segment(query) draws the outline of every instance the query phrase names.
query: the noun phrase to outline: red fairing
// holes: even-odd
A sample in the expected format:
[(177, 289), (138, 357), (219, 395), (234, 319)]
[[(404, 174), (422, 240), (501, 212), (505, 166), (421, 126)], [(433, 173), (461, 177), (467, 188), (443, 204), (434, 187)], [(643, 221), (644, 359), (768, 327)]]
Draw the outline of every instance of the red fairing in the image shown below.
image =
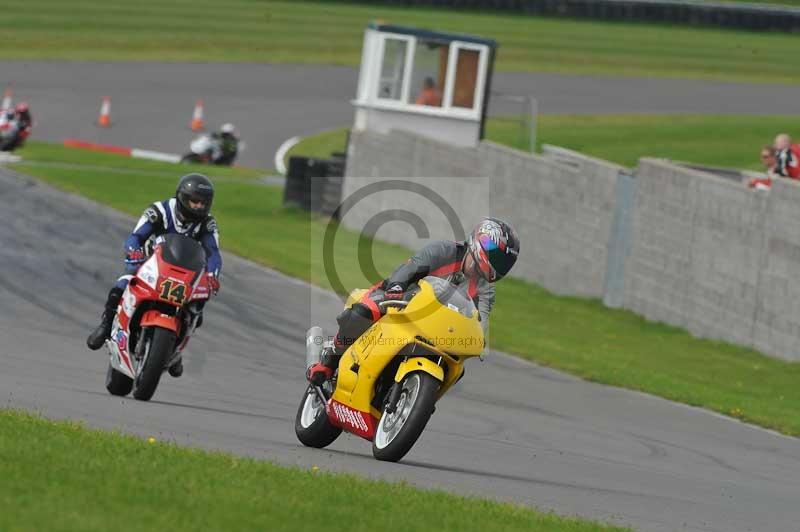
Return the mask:
[(194, 301), (197, 300), (206, 300), (210, 298), (211, 289), (208, 282), (208, 278), (207, 274), (202, 274), (197, 282), (197, 283), (192, 292), (190, 300)]
[(379, 420), (375, 419), (370, 413), (362, 412), (351, 408), (335, 400), (331, 399), (326, 406), (326, 411), (329, 420), (333, 425), (341, 428), (346, 431), (371, 441), (373, 440)]
[[(187, 292), (185, 295), (184, 301), (191, 299), (192, 282), (195, 280), (195, 272), (172, 265), (166, 262), (162, 258), (162, 252), (161, 247), (156, 247), (156, 254), (158, 262), (159, 274), (159, 279), (158, 286), (160, 290), (164, 283), (169, 281), (178, 282), (185, 285)], [(204, 278), (204, 275), (200, 275), (198, 286), (204, 283), (207, 289), (207, 283)], [(182, 302), (178, 306), (182, 306)]]
[(128, 290), (135, 296), (137, 304), (136, 303), (137, 308), (139, 303), (145, 300), (149, 300), (158, 299), (158, 297), (154, 290), (153, 290), (145, 283), (133, 280), (129, 285)]
[[(141, 295), (137, 294), (137, 299), (160, 300), (179, 307), (192, 300), (208, 299), (209, 295), (208, 284), (204, 274), (199, 275), (195, 280), (195, 272), (170, 264), (162, 259), (162, 250), (160, 246), (155, 249), (155, 253), (159, 274), (155, 290), (151, 289), (145, 282), (135, 282), (137, 288), (142, 291)], [(197, 283), (194, 287), (193, 282)]]
[(157, 310), (149, 310), (144, 313), (140, 322), (141, 327), (156, 326), (174, 331), (177, 335), (180, 331), (180, 324), (177, 317), (163, 314)]
[[(120, 329), (113, 339), (116, 343), (120, 353), (122, 362), (132, 373), (134, 372), (130, 357), (128, 339), (129, 341), (130, 317), (123, 311), (124, 303), (122, 300), (118, 307), (117, 314), (117, 318), (119, 322)], [(134, 297), (134, 309), (138, 304), (139, 298), (132, 285), (129, 289)]]

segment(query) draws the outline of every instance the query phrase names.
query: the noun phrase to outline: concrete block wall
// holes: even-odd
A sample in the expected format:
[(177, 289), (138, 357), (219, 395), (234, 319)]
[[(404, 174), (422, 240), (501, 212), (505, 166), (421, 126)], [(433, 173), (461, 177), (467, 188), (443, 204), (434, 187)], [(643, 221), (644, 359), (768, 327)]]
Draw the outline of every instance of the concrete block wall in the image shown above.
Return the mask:
[[(361, 232), (374, 216), (387, 213), (386, 219), (393, 218), (392, 211), (409, 211), (418, 216), (427, 232), (419, 236), (407, 222), (394, 221), (381, 225), (374, 237), (416, 249), (429, 239), (458, 239), (469, 225), (476, 223), (491, 201), (486, 179), (481, 179), (475, 169), (481, 167), (476, 151), (441, 145), (426, 139), (403, 133), (353, 133), (349, 144), (346, 176), (343, 186), (343, 206), (348, 209), (341, 221), (345, 226)], [(385, 190), (370, 193), (368, 197), (349, 208), (361, 187), (383, 182)], [(451, 207), (460, 226), (455, 231), (445, 211), (431, 202), (437, 194), (446, 206)], [(415, 186), (426, 187), (420, 192), (397, 192), (391, 182), (398, 179)], [(447, 148), (449, 157), (441, 157), (440, 148)]]
[(794, 360), (800, 360), (800, 208), (800, 184), (786, 180), (780, 180), (774, 183), (769, 195), (764, 224), (764, 237), (763, 252), (759, 266), (760, 277), (756, 298), (756, 311), (753, 328), (753, 346), (763, 352)]
[[(592, 297), (602, 297), (606, 270), (608, 243), (613, 222), (615, 189), (618, 167), (575, 154), (575, 164), (565, 164), (484, 141), (477, 149), (458, 148), (394, 130), (388, 134), (352, 132), (343, 197), (347, 197), (367, 183), (398, 177), (426, 185), (442, 195), (457, 213), (466, 232), (484, 215), (491, 214), (508, 220), (515, 225), (524, 244), (514, 275), (535, 282), (556, 293)], [(370, 218), (385, 209), (407, 209), (419, 212), (432, 232), (431, 238), (453, 238), (451, 229), (440, 213), (419, 207), (408, 195), (378, 195), (363, 208), (355, 209), (342, 220), (345, 226), (360, 230)], [(388, 224), (376, 237), (417, 248), (420, 241), (406, 223)], [(463, 178), (463, 180), (435, 179), (437, 175)]]
[(687, 327), (690, 332), (698, 336), (722, 339), (742, 345), (752, 345), (752, 325), (755, 313), (760, 270), (759, 265), (763, 256), (764, 216), (769, 196), (724, 178), (700, 173), (696, 175), (696, 196), (694, 204), (691, 274), (689, 317)]
[(563, 164), (546, 156), (540, 157), (484, 141), (476, 150), (481, 156), (483, 174), (489, 176), (493, 184), (493, 213), (514, 223), (524, 246), (513, 275), (538, 283), (554, 293), (591, 297), (603, 297), (608, 248), (614, 217), (615, 186), (619, 168), (603, 162), (574, 154), (573, 164)]
[[(627, 308), (651, 320), (686, 328), (695, 336), (718, 339), (750, 347), (780, 358), (800, 361), (800, 184), (783, 180), (775, 182), (771, 192), (755, 191), (736, 181), (663, 160), (642, 159), (632, 176), (626, 169), (567, 150), (548, 148), (541, 157), (483, 141), (477, 149), (457, 148), (402, 132), (381, 133), (352, 133), (344, 189), (345, 197), (364, 185), (396, 176), (428, 187), (445, 198), (467, 231), (486, 211), (512, 221), (520, 234), (523, 249), (514, 276), (535, 282), (555, 293), (602, 298), (607, 305)], [(400, 208), (418, 212), (431, 233), (418, 239), (407, 223), (393, 222), (380, 229), (377, 237), (417, 249), (427, 238), (454, 238), (445, 216), (435, 209), (420, 209), (418, 200), (385, 196), (356, 209), (342, 223), (359, 231), (370, 218), (387, 210)]]
[(751, 346), (752, 325), (755, 314), (767, 195), (757, 193), (729, 180), (678, 166), (665, 161), (642, 159), (636, 173), (630, 251), (626, 261), (624, 306), (650, 319), (684, 327), (697, 336), (720, 339)]

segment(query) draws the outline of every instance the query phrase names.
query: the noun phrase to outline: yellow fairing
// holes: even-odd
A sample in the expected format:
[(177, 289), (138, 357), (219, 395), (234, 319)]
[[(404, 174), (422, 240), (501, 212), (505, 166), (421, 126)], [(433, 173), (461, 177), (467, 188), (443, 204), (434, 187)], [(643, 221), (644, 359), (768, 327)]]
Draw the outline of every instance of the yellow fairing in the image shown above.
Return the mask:
[(401, 382), (406, 375), (414, 371), (423, 371), (428, 373), (442, 383), (444, 380), (444, 372), (443, 368), (427, 358), (417, 357), (413, 357), (401, 363), (394, 378), (395, 382)]
[(438, 351), (443, 351), (451, 355), (466, 356), (479, 356), (484, 348), (484, 339), (482, 327), (478, 319), (477, 309), (471, 317), (467, 317), (454, 310), (442, 305), (436, 298), (432, 286), (424, 281), (420, 281), (421, 292), (413, 298), (408, 306), (399, 314), (406, 317), (409, 327), (415, 332), (407, 334), (409, 338), (420, 337)]
[[(374, 397), (376, 382), (384, 370), (403, 349), (408, 347), (401, 355), (410, 357), (401, 364), (393, 378), (398, 383), (407, 374), (414, 371), (423, 371), (430, 374), (442, 383), (438, 394), (439, 398), (456, 382), (463, 372), (463, 363), (466, 358), (480, 355), (483, 349), (483, 333), (476, 311), (470, 318), (453, 309), (443, 305), (437, 300), (432, 286), (423, 280), (419, 283), (420, 291), (404, 309), (389, 308), (386, 314), (369, 329), (345, 352), (340, 361), (337, 385), (332, 398), (362, 412), (370, 412), (378, 419), (382, 413), (371, 406)], [(364, 295), (353, 292), (348, 300), (348, 306)]]

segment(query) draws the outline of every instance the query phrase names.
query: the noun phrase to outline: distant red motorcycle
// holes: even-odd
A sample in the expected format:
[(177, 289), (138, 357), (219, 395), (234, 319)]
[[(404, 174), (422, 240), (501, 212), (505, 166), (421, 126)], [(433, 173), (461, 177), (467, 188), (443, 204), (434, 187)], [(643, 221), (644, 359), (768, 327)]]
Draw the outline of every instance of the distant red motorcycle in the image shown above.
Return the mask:
[(22, 115), (16, 113), (12, 110), (6, 110), (0, 111), (0, 151), (13, 151), (25, 144), (25, 140), (30, 136), (33, 125), (29, 119), (31, 114), (27, 114), (27, 104), (25, 108), (26, 113)]
[(197, 325), (203, 303), (209, 299), (211, 293), (206, 274), (206, 256), (201, 244), (189, 237), (177, 234), (168, 234), (157, 238), (150, 258), (140, 267), (123, 294), (113, 324), (110, 338), (106, 342), (110, 356), (105, 388), (113, 395), (124, 396), (133, 391), (134, 398), (149, 401), (156, 390), (162, 373), (173, 364), (186, 346)]
[(17, 148), (22, 146), (30, 134), (32, 129), (31, 124), (21, 128), (19, 121), (14, 118), (13, 115), (9, 116), (4, 113), (0, 118), (0, 151), (12, 151)]

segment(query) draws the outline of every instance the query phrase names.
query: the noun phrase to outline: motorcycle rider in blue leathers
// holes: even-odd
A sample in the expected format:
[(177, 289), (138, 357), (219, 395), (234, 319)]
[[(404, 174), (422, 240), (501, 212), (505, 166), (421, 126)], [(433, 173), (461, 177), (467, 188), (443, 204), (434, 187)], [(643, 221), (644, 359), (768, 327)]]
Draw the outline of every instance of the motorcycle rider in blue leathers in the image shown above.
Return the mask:
[[(122, 295), (130, 280), (141, 265), (147, 260), (146, 243), (150, 238), (175, 233), (188, 236), (200, 242), (205, 250), (209, 286), (215, 294), (219, 289), (219, 277), (222, 265), (222, 259), (219, 249), (219, 234), (216, 221), (210, 214), (214, 193), (213, 183), (205, 176), (196, 172), (182, 177), (177, 186), (175, 197), (159, 202), (154, 203), (146, 209), (132, 232), (125, 242), (125, 274), (120, 277), (109, 292), (100, 323), (87, 339), (89, 349), (96, 350), (101, 348), (110, 334), (114, 317)], [(168, 370), (173, 377), (179, 377), (184, 369), (180, 357)], [(198, 328), (202, 322), (202, 313), (198, 321)]]

